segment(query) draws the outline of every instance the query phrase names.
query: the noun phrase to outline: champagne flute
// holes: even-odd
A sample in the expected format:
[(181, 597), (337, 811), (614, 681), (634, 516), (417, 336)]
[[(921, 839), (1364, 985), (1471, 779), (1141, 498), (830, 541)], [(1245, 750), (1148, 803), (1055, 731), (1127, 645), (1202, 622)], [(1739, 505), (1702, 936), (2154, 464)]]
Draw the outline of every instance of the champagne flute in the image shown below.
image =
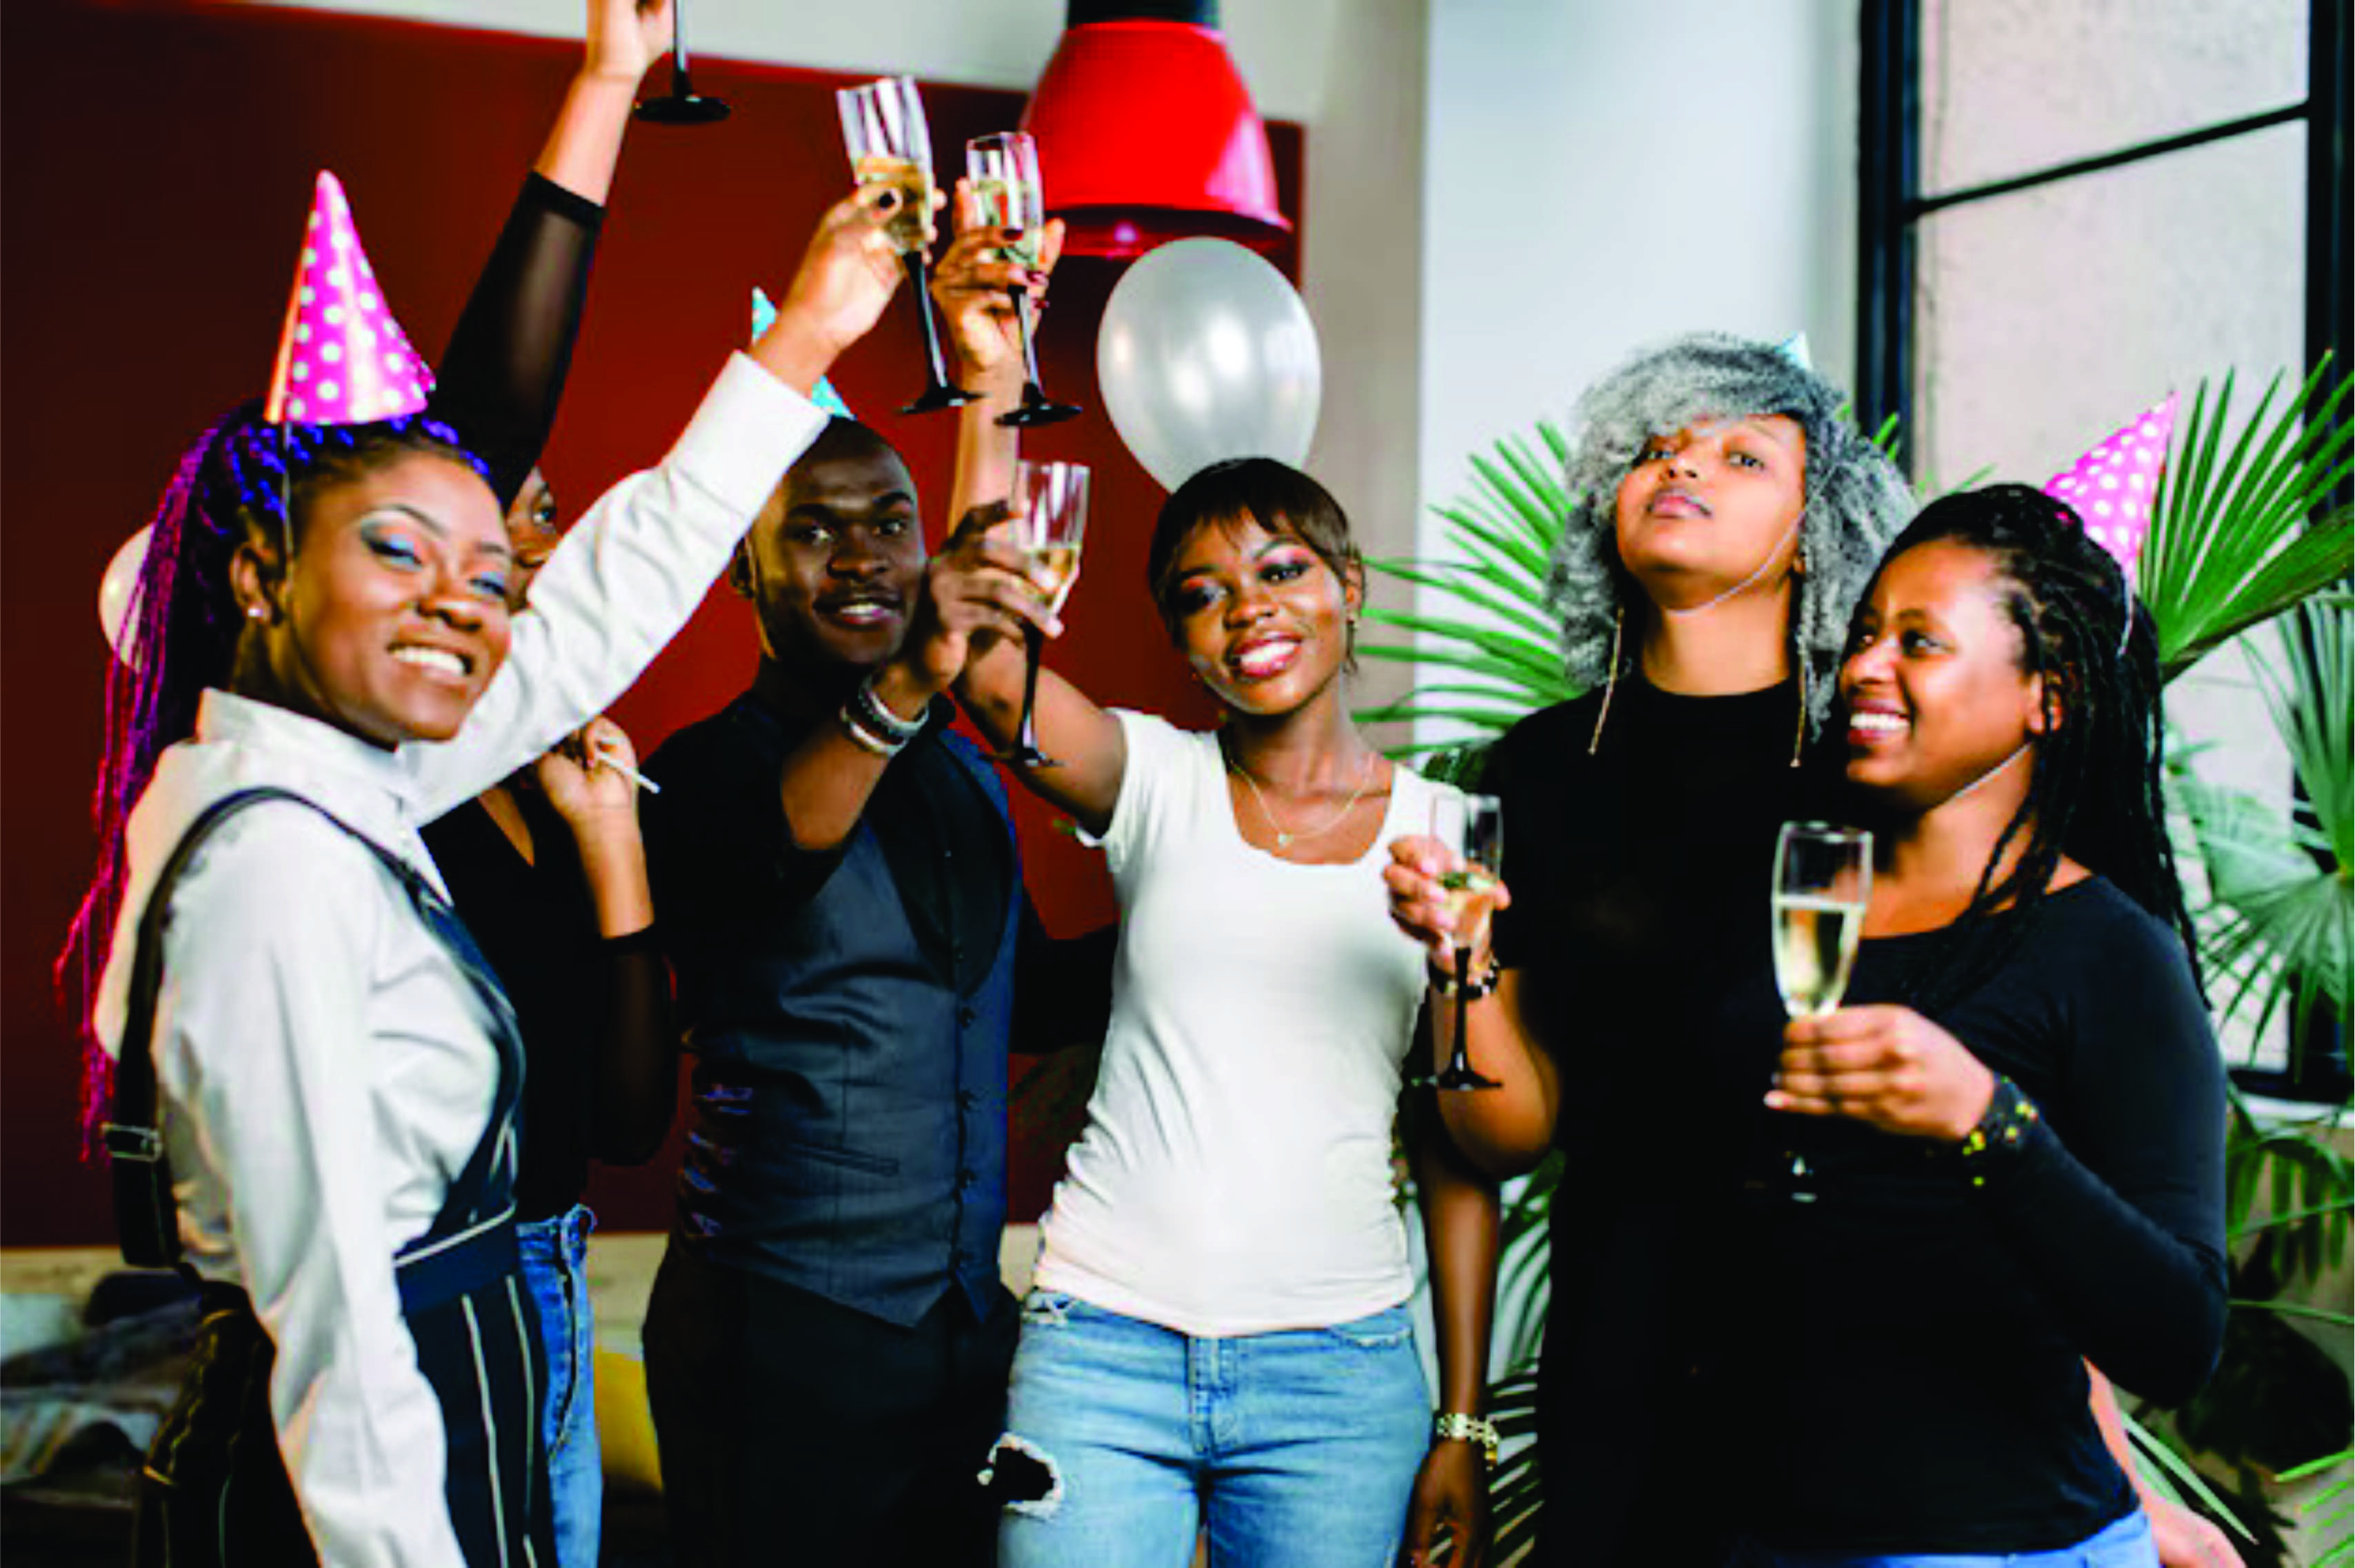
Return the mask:
[(922, 393), (900, 412), (916, 413), (954, 407), (973, 400), (973, 395), (948, 383), (929, 285), (928, 235), (933, 187), (930, 133), (915, 81), (908, 77), (888, 77), (858, 88), (838, 90), (837, 99), (847, 152), (859, 186), (883, 185), (896, 188), (900, 199), (886, 229), (910, 277), (922, 322), (928, 361), (928, 383)]
[(666, 96), (644, 100), (634, 105), (634, 115), (650, 123), (678, 124), (709, 123), (727, 118), (731, 110), (724, 101), (694, 93), (686, 37), (684, 0), (675, 0), (670, 92)]
[[(1030, 580), (1049, 600), (1050, 612), (1059, 614), (1078, 573), (1087, 507), (1089, 469), (1077, 464), (1020, 460), (1017, 463), (1013, 496), (1015, 543), (1028, 556)], [(1038, 748), (1033, 712), (1044, 637), (1038, 626), (1024, 624), (1026, 669), (1023, 701), (1017, 739), (1011, 749), (999, 754), (999, 760), (1034, 768), (1060, 765)]]
[[(1018, 231), (1003, 249), (1003, 258), (1035, 271), (1040, 264), (1045, 209), (1035, 142), (1027, 133), (996, 133), (966, 142), (966, 174), (987, 226), (1005, 231)], [(1020, 405), (997, 418), (998, 424), (1015, 427), (1046, 425), (1074, 418), (1082, 411), (1078, 406), (1050, 400), (1041, 386), (1034, 344), (1033, 304), (1028, 290), (1018, 287), (1009, 290), (1017, 315), (1026, 375)]]
[[(1771, 903), (1776, 981), (1787, 1013), (1792, 1019), (1826, 1014), (1838, 1007), (1850, 976), (1870, 896), (1871, 875), (1871, 837), (1869, 832), (1816, 822), (1785, 823), (1778, 835)], [(1802, 1151), (1786, 1149), (1793, 1201), (1814, 1201), (1811, 1173)]]
[[(1439, 879), (1456, 929), (1461, 932), (1470, 917), (1484, 911), (1500, 877), (1503, 848), (1501, 800), (1488, 795), (1442, 793), (1433, 798), (1430, 834), (1458, 855), (1462, 864)], [(1453, 946), (1455, 987), (1453, 1051), (1447, 1066), (1437, 1074), (1412, 1079), (1411, 1085), (1447, 1091), (1493, 1089), (1500, 1085), (1475, 1072), (1469, 1061), (1466, 1029), (1471, 951), (1469, 944), (1459, 939)]]

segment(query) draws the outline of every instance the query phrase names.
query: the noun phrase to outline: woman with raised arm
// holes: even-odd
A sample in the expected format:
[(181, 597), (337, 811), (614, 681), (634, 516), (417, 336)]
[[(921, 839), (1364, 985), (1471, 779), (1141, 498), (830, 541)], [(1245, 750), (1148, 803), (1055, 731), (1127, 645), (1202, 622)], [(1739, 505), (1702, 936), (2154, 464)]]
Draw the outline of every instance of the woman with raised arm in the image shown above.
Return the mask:
[[(1390, 838), (1425, 826), (1445, 788), (1381, 758), (1349, 719), (1349, 669), (1364, 574), (1342, 510), (1316, 481), (1283, 464), (1256, 458), (1216, 464), (1184, 484), (1162, 509), (1148, 552), (1148, 581), (1172, 644), (1224, 711), (1219, 730), (1189, 732), (1149, 713), (1103, 709), (1052, 671), (1039, 677), (1036, 734), (1055, 764), (1017, 770), (1104, 849), (1123, 912), (1109, 1032), (1087, 1123), (1056, 1190), (1015, 1362), (998, 1466), (1036, 1460), (1052, 1484), (1007, 1508), (999, 1540), (1003, 1563), (1181, 1568), (1206, 1531), (1213, 1562), (1238, 1564), (1369, 1563), (1424, 1553), (1444, 1524), (1463, 1563), (1484, 1558), (1493, 1431), (1482, 1417), (1496, 1229), (1494, 1189), (1455, 1163), (1428, 1117), (1412, 1141), (1436, 1285), (1443, 1391), (1437, 1432), (1406, 1306), (1414, 1285), (1394, 1195), (1391, 1136), (1424, 990), (1417, 950), (1389, 925), (1379, 876)], [(994, 423), (1022, 383), (1003, 286), (979, 260), (996, 237), (967, 229), (943, 261), (937, 287), (983, 400), (964, 412), (960, 491), (967, 501), (1005, 496), (1013, 439)], [(1001, 527), (964, 528), (952, 554), (999, 591), (1001, 613), (975, 641), (956, 690), (981, 730), (1003, 744), (1016, 732), (1024, 681), (1019, 625), (1056, 626)]]
[[(1732, 1063), (1752, 1090), (1743, 1142), (1753, 1172), (1731, 1269), (1745, 1288), (1726, 1355), (1727, 1414), (1746, 1463), (1732, 1477), (1746, 1565), (2121, 1568), (2157, 1562), (2148, 1522), (2088, 1407), (2087, 1360), (2160, 1403), (2190, 1398), (2215, 1364), (2225, 1315), (2222, 1066), (2193, 966), (2196, 949), (2169, 844), (2160, 786), (2161, 716), (2155, 635), (2118, 568), (2062, 501), (2008, 484), (1934, 502), (1896, 541), (1866, 596), (1839, 678), (1847, 779), (1876, 837), (1877, 863), (1845, 1006), (1785, 1023), (1761, 920), (1743, 946), (1749, 966), (1704, 1042), (1705, 1060)], [(1771, 1178), (1796, 1149), (1812, 1172), (1806, 1203)]]
[(603, 496), (544, 566), (527, 610), (509, 613), (511, 552), (486, 465), (451, 426), (329, 367), (396, 339), (332, 181), (324, 178), (314, 228), (319, 282), (352, 304), (302, 303), (268, 409), (240, 408), (188, 452), (157, 516), (129, 637), (137, 660), (112, 672), (101, 795), (101, 884), (70, 952), (101, 973), (89, 1027), (125, 1088), (145, 1087), (158, 1104), (119, 1112), (108, 1144), (155, 1171), (156, 1247), (199, 1280), (208, 1309), (196, 1371), (149, 1456), (138, 1552), (149, 1563), (438, 1564), (554, 1561), (539, 1427), (544, 1367), (517, 1270), (512, 1199), (520, 1051), (507, 1003), (454, 914), (417, 829), (577, 730), (633, 679), (690, 614), (779, 475), (824, 423), (805, 395), (837, 353), (873, 324), (898, 277), (879, 197), (847, 198), (823, 219), (776, 327), (725, 370), (666, 460)]
[[(602, 717), (575, 737), (424, 828), (422, 838), (515, 1008), (527, 1059), (517, 1198), (518, 1247), (548, 1363), (541, 1404), (560, 1568), (593, 1568), (599, 1557), (603, 1480), (592, 1377), (595, 1321), (588, 1289), (587, 1243), (595, 1218), (581, 1201), (591, 1159), (635, 1164), (657, 1149), (676, 1110), (677, 1043), (667, 969), (657, 948), (626, 734)], [(444, 357), (434, 405), (486, 459), (506, 513), (512, 606), (526, 604), (534, 576), (560, 539), (554, 494), (534, 464), (551, 426), (576, 337), (605, 206), (637, 88), (650, 64), (667, 51), (674, 20), (671, 0), (591, 0), (584, 59)]]

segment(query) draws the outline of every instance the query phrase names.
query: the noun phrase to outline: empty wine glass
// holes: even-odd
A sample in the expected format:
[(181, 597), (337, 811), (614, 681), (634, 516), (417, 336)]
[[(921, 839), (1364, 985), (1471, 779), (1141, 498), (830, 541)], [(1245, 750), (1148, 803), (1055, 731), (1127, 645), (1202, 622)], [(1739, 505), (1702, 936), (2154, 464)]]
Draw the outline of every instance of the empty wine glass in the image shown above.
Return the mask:
[[(1014, 235), (1004, 246), (1004, 258), (1034, 271), (1040, 266), (1045, 208), (1035, 142), (1027, 133), (996, 133), (969, 141), (965, 149), (967, 179), (987, 226)], [(1019, 406), (999, 416), (1000, 425), (1021, 427), (1052, 424), (1072, 418), (1083, 411), (1078, 406), (1049, 400), (1041, 386), (1034, 344), (1033, 304), (1028, 290), (1017, 286), (1009, 291), (1017, 314), (1026, 376)]]
[[(1443, 792), (1433, 798), (1430, 835), (1458, 855), (1461, 864), (1440, 879), (1456, 930), (1461, 931), (1483, 912), (1500, 879), (1503, 845), (1501, 800), (1491, 795)], [(1500, 1085), (1475, 1072), (1469, 1060), (1466, 1029), (1471, 948), (1460, 938), (1452, 945), (1455, 984), (1453, 1047), (1448, 1065), (1437, 1074), (1412, 1079), (1412, 1085), (1446, 1091), (1492, 1089)]]
[[(1075, 463), (1018, 461), (1011, 505), (1014, 510), (1013, 543), (1028, 556), (1028, 575), (1049, 601), (1050, 613), (1059, 613), (1078, 572), (1087, 510), (1089, 469)], [(1016, 741), (999, 759), (1031, 768), (1060, 765), (1038, 747), (1033, 716), (1044, 638), (1038, 626), (1024, 624), (1026, 667), (1023, 702)]]
[(928, 362), (928, 379), (924, 391), (900, 412), (916, 413), (959, 406), (974, 397), (948, 382), (929, 285), (928, 245), (933, 187), (930, 133), (917, 87), (911, 78), (891, 76), (857, 88), (838, 90), (837, 97), (847, 152), (858, 185), (891, 187), (899, 199), (886, 229), (910, 277), (922, 323)]

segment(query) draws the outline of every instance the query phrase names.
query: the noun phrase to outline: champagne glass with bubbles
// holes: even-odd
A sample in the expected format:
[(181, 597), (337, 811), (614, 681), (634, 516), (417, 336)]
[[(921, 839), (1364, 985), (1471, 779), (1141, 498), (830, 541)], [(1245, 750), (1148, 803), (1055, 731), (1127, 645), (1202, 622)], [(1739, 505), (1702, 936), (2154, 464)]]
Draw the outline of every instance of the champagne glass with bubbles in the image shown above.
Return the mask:
[[(1477, 923), (1500, 880), (1503, 845), (1501, 800), (1492, 795), (1443, 792), (1433, 797), (1430, 834), (1459, 857), (1460, 864), (1439, 879), (1457, 932)], [(1460, 938), (1452, 945), (1455, 983), (1453, 1049), (1448, 1065), (1437, 1074), (1412, 1079), (1412, 1086), (1451, 1091), (1497, 1088), (1499, 1084), (1476, 1072), (1469, 1061), (1466, 1029), (1471, 947)]]
[[(1027, 133), (999, 133), (968, 141), (965, 151), (967, 177), (985, 225), (1013, 235), (1003, 248), (1003, 258), (1034, 271), (1040, 266), (1045, 208), (1035, 142)], [(1026, 376), (1019, 406), (997, 418), (1001, 425), (1018, 427), (1051, 424), (1078, 416), (1080, 407), (1050, 400), (1041, 387), (1034, 343), (1033, 304), (1028, 290), (1018, 287), (1009, 290), (1017, 315)]]
[[(1870, 898), (1871, 876), (1871, 837), (1869, 832), (1816, 822), (1785, 823), (1778, 837), (1771, 904), (1776, 982), (1787, 1013), (1793, 1019), (1831, 1012), (1839, 1005), (1849, 978)], [(1812, 1174), (1801, 1151), (1788, 1150), (1791, 1197), (1797, 1201), (1813, 1201)]]
[(948, 383), (929, 285), (928, 237), (933, 187), (930, 134), (919, 92), (912, 78), (892, 77), (837, 92), (847, 150), (858, 185), (892, 187), (900, 198), (886, 229), (910, 277), (921, 318), (928, 360), (928, 382), (924, 391), (900, 412), (918, 413), (958, 406), (972, 400), (972, 395)]
[[(1089, 469), (1078, 464), (1021, 460), (1016, 465), (1013, 541), (1028, 559), (1028, 576), (1049, 603), (1050, 613), (1059, 614), (1078, 573), (1087, 508)], [(999, 759), (1033, 768), (1059, 765), (1038, 747), (1033, 716), (1044, 636), (1036, 625), (1024, 624), (1026, 670), (1022, 709), (1016, 742)]]

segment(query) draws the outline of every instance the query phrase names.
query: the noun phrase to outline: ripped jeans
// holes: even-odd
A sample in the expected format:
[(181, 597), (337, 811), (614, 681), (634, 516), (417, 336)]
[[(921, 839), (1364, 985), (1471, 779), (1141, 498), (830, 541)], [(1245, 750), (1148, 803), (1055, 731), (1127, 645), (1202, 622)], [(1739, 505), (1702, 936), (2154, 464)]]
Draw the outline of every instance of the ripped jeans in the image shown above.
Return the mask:
[(1398, 1553), (1410, 1492), (1429, 1443), (1431, 1408), (1408, 1311), (1400, 1307), (1330, 1328), (1220, 1339), (1196, 1338), (1110, 1312), (1060, 1293), (1034, 1292), (1028, 1299), (1009, 1389), (1007, 1430), (991, 1459), (1006, 1505), (999, 1530), (1000, 1568), (1187, 1568), (1199, 1530), (1207, 1529), (1213, 1568), (1388, 1568)]

